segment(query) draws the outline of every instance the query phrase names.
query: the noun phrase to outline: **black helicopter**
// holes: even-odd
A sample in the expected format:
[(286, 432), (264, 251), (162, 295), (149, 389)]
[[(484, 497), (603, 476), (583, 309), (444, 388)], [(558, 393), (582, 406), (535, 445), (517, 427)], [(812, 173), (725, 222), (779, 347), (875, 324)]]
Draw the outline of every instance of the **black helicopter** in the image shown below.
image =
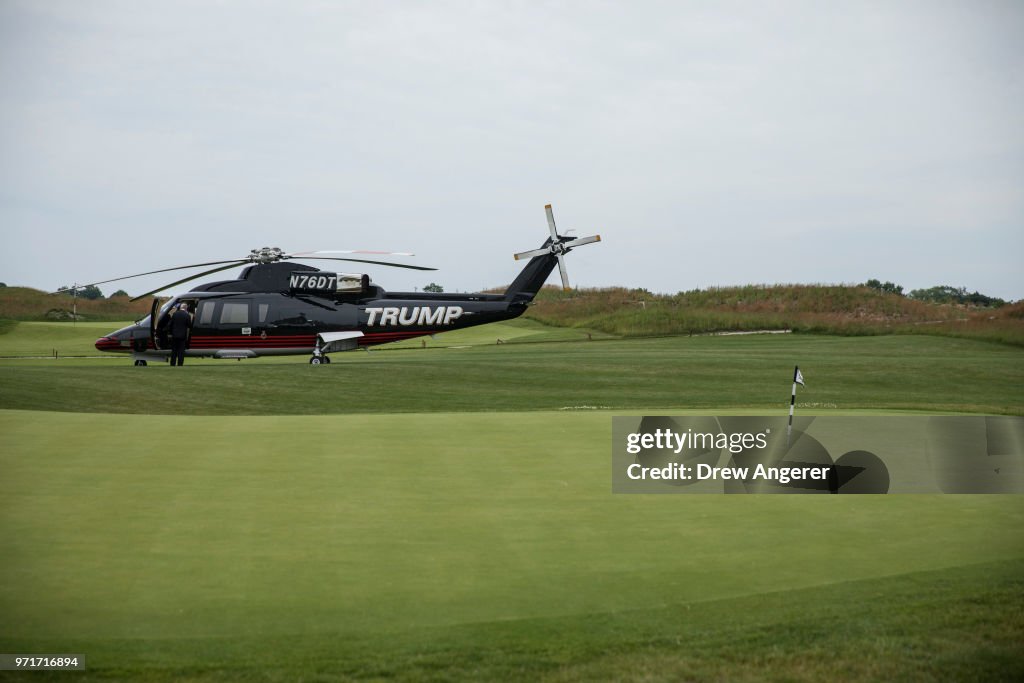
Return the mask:
[(95, 283), (100, 284), (156, 273), (211, 265), (217, 267), (160, 287), (132, 299), (138, 299), (209, 274), (248, 264), (237, 279), (204, 283), (161, 304), (154, 298), (150, 314), (134, 324), (99, 338), (94, 345), (100, 351), (131, 354), (136, 366), (145, 366), (151, 360), (169, 359), (168, 322), (174, 309), (184, 303), (193, 319), (185, 356), (238, 359), (277, 355), (310, 355), (310, 364), (330, 363), (329, 353), (350, 350), (515, 318), (524, 312), (557, 264), (564, 288), (570, 288), (563, 256), (578, 246), (600, 241), (600, 236), (573, 238), (557, 234), (551, 205), (545, 206), (550, 234), (540, 249), (515, 254), (515, 259), (531, 259), (503, 294), (472, 293), (466, 294), (388, 292), (371, 281), (368, 275), (328, 272), (309, 266), (285, 262), (291, 260), (338, 260), (423, 270), (436, 269), (361, 258), (330, 256), (324, 254), (379, 254), (384, 252), (323, 251), (288, 254), (277, 248), (255, 249), (245, 258), (157, 270)]

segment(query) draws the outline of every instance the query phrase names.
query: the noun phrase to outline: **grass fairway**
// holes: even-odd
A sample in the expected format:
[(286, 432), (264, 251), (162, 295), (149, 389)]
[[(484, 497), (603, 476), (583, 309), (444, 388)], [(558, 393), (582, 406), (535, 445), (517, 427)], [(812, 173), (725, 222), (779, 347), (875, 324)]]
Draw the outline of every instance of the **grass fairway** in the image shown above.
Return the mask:
[(1019, 414), (1024, 410), (1024, 349), (988, 342), (924, 336), (828, 337), (805, 335), (762, 335), (730, 337), (689, 337), (540, 344), (513, 344), (335, 354), (332, 365), (311, 367), (304, 360), (218, 361), (192, 362), (174, 370), (162, 364), (136, 369), (126, 357), (113, 360), (0, 360), (0, 408), (152, 414), (323, 414), (554, 410), (584, 406), (617, 409), (787, 409), (793, 366), (799, 364), (808, 384), (799, 394), (799, 408), (909, 410)]
[(1020, 674), (1024, 507), (1017, 496), (612, 496), (608, 470), (609, 420), (607, 414), (554, 412), (475, 414), (220, 417), (99, 415), (6, 411), (0, 413), (4, 447), (0, 460), (0, 650), (86, 652), (90, 671), (77, 679), (330, 680), (337, 678), (486, 679), (698, 678), (808, 680), (834, 677), (950, 679)]
[(0, 357), (52, 357), (56, 351), (57, 356), (95, 356), (99, 354), (94, 345), (96, 339), (124, 326), (129, 323), (93, 322), (32, 322), (4, 321), (5, 325), (0, 328)]

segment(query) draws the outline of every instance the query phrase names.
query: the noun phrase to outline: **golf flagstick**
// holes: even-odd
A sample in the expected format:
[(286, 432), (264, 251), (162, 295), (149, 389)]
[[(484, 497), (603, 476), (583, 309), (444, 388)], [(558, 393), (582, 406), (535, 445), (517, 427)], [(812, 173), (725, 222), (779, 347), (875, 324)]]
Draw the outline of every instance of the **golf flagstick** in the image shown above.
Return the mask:
[(789, 420), (787, 430), (787, 449), (789, 448), (795, 404), (796, 392), (796, 387), (798, 383), (802, 386), (806, 386), (804, 384), (803, 377), (798, 366), (795, 366), (793, 383), (792, 388), (791, 402), (789, 414)]

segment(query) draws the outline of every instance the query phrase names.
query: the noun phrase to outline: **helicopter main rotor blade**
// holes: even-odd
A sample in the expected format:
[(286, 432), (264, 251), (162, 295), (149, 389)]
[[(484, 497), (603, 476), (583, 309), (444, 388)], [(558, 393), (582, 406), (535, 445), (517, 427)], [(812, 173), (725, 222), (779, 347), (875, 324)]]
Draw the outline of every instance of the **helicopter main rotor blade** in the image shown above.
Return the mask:
[(86, 287), (94, 286), (138, 277), (165, 272), (207, 266), (233, 263), (244, 263), (248, 261), (230, 260), (194, 264), (156, 270), (137, 274), (124, 276), (96, 282), (84, 285), (80, 285), (53, 293), (65, 292), (71, 289), (82, 289)]
[(292, 254), (286, 254), (279, 248), (264, 247), (260, 249), (253, 249), (246, 258), (199, 263), (155, 270), (98, 281), (90, 284), (76, 285), (70, 288), (59, 290), (53, 294), (71, 291), (74, 295), (80, 289), (154, 274), (207, 266), (223, 266), (189, 276), (131, 299), (135, 301), (167, 288), (207, 275), (245, 264), (264, 265), (297, 258), (306, 259), (351, 261), (400, 268), (429, 271), (435, 268), (401, 264), (367, 259), (339, 257), (318, 256), (318, 254), (357, 254), (399, 256), (414, 256), (408, 252), (393, 252), (362, 250), (328, 250), (299, 252)]
[(391, 267), (429, 271), (436, 271), (436, 268), (410, 265), (371, 260), (350, 258), (334, 257), (297, 256), (296, 256), (295, 258), (303, 260), (326, 260), (347, 261), (374, 264)]
[(291, 258), (320, 255), (323, 254), (356, 254), (402, 256), (415, 256), (415, 254), (408, 252), (396, 252), (365, 250), (320, 250), (316, 251), (297, 252), (287, 255)]
[(196, 274), (192, 275), (174, 282), (164, 285), (137, 296), (130, 299), (132, 302), (177, 285), (214, 273), (226, 270), (250, 263), (248, 259), (233, 261), (228, 265), (212, 269)]

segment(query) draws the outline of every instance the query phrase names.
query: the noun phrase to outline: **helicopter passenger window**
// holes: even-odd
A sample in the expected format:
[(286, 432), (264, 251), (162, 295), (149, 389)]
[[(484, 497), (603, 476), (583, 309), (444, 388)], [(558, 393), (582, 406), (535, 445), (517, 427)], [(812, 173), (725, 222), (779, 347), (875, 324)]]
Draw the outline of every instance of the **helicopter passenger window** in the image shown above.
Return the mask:
[(215, 305), (215, 302), (211, 301), (204, 301), (199, 304), (198, 324), (201, 326), (207, 326), (212, 323)]
[(265, 323), (266, 321), (269, 309), (269, 304), (265, 303), (259, 303), (258, 306), (258, 323)]
[(226, 324), (243, 325), (248, 324), (249, 316), (249, 306), (248, 302), (223, 302), (220, 317), (219, 324)]

